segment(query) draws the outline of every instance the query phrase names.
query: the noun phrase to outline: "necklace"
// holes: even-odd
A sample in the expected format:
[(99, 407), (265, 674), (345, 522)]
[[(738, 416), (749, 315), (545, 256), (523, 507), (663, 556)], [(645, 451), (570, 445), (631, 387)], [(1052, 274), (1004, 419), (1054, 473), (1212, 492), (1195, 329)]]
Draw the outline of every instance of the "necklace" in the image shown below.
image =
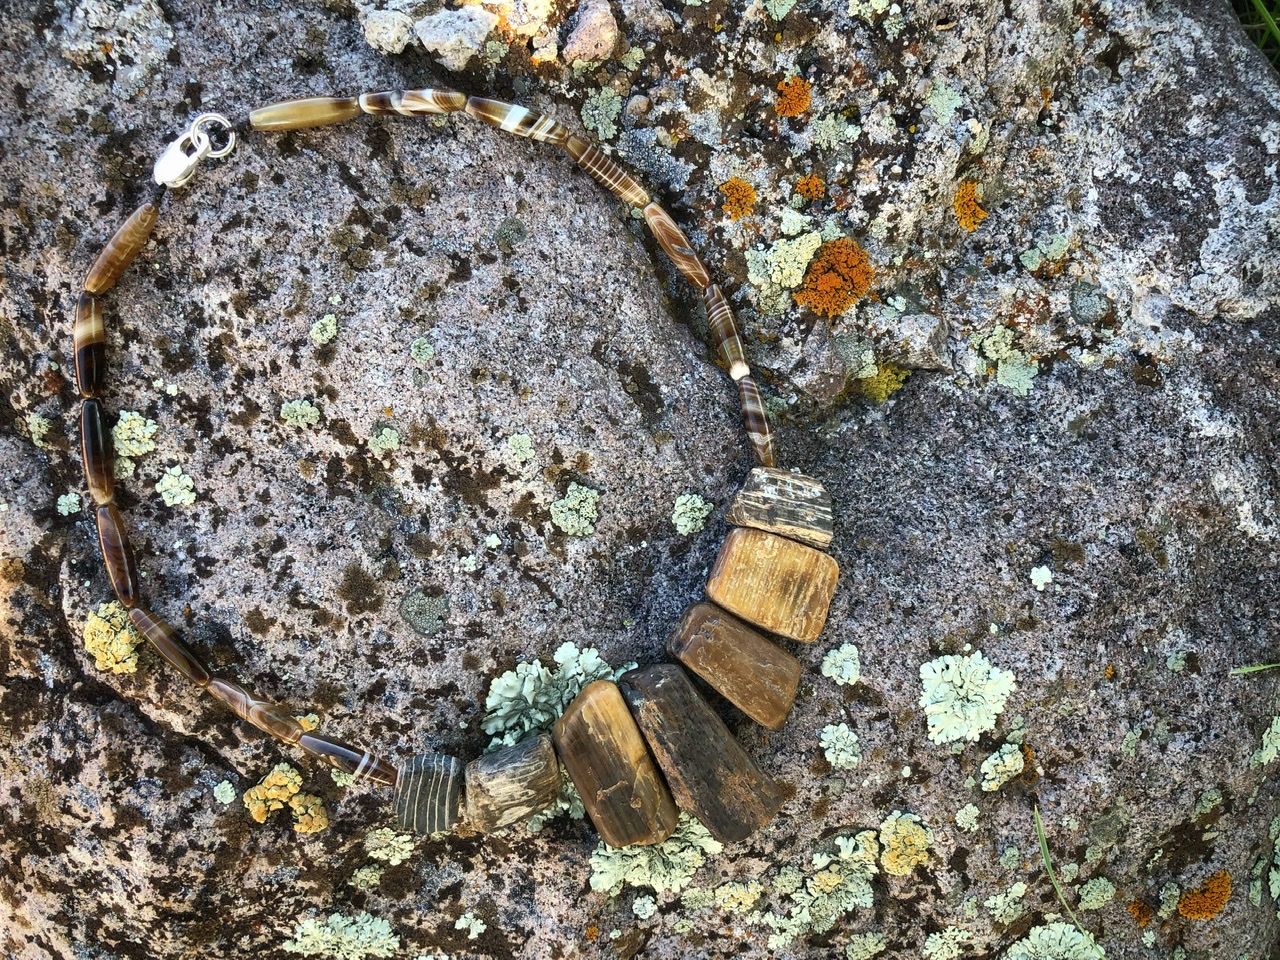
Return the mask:
[(770, 427), (727, 300), (681, 229), (633, 177), (596, 145), (574, 135), (552, 118), (509, 103), (442, 90), (421, 89), (288, 101), (253, 110), (247, 122), (250, 130), (279, 131), (339, 124), (364, 114), (412, 116), (464, 113), (497, 129), (562, 148), (584, 171), (632, 209), (640, 209), (653, 236), (684, 278), (701, 292), (719, 360), (737, 386), (745, 432), (757, 463), (726, 513), (731, 527), (706, 584), (707, 599), (688, 610), (666, 645), (675, 662), (632, 669), (615, 682), (599, 679), (585, 686), (550, 730), (468, 762), (435, 752), (414, 756), (400, 765), (302, 726), (282, 704), (260, 698), (230, 679), (213, 675), (173, 629), (145, 603), (123, 518), (115, 502), (112, 447), (101, 398), (107, 370), (103, 300), (150, 238), (165, 194), (188, 183), (204, 159), (227, 156), (237, 144), (237, 127), (220, 114), (202, 113), (156, 160), (149, 196), (108, 241), (86, 276), (75, 310), (73, 349), (81, 412), (81, 459), (95, 510), (99, 544), (109, 582), (137, 632), (179, 673), (256, 728), (348, 774), (394, 788), (394, 810), (402, 826), (427, 834), (456, 829), (492, 831), (520, 821), (553, 803), (561, 790), (563, 764), (601, 838), (611, 846), (658, 843), (673, 833), (680, 808), (696, 816), (719, 841), (740, 841), (770, 821), (785, 800), (783, 790), (745, 752), (690, 677), (691, 673), (768, 730), (781, 728), (795, 699), (802, 665), (766, 634), (812, 644), (823, 629), (839, 571), (825, 550), (834, 535), (830, 499), (819, 481), (777, 468)]

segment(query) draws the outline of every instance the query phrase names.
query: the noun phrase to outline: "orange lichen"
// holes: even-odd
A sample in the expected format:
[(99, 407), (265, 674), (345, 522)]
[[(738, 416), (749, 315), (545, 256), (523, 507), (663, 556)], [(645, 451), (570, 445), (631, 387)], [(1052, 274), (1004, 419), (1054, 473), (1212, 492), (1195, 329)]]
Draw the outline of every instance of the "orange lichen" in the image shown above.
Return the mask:
[(1219, 870), (1207, 878), (1203, 885), (1197, 889), (1185, 891), (1178, 901), (1177, 909), (1180, 915), (1186, 919), (1206, 921), (1213, 919), (1223, 909), (1230, 897), (1232, 889), (1232, 881), (1230, 873), (1225, 870)]
[(721, 208), (732, 220), (737, 220), (752, 213), (757, 198), (755, 189), (745, 179), (734, 177), (718, 186), (720, 191), (725, 197), (726, 201)]
[(1134, 920), (1140, 929), (1145, 929), (1150, 923), (1154, 916), (1154, 912), (1152, 908), (1141, 900), (1133, 900), (1126, 905), (1127, 910)]
[(777, 96), (775, 104), (775, 113), (781, 117), (796, 117), (808, 111), (811, 105), (812, 85), (802, 77), (793, 76), (780, 81), (777, 85)]
[(1108, 663), (1104, 670), (1104, 678), (1108, 681), (1114, 681), (1116, 674), (1116, 669), (1113, 663)]
[(808, 174), (801, 177), (796, 181), (795, 188), (796, 193), (805, 199), (814, 200), (822, 198), (825, 194), (825, 184), (821, 177), (814, 174)]
[(953, 208), (955, 216), (960, 226), (967, 232), (973, 232), (989, 214), (979, 204), (979, 188), (977, 182), (972, 180), (966, 180), (961, 183), (957, 189), (953, 201)]
[(823, 244), (810, 263), (801, 289), (795, 292), (794, 298), (797, 303), (827, 317), (834, 317), (848, 309), (869, 291), (876, 274), (867, 254), (857, 242), (848, 238), (839, 238)]

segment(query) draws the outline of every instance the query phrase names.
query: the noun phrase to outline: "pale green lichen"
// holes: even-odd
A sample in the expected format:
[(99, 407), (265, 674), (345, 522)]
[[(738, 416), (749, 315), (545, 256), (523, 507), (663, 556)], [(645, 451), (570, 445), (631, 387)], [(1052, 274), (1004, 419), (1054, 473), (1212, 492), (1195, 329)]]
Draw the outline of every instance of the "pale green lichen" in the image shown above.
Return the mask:
[(583, 538), (591, 535), (595, 529), (595, 524), (599, 517), (598, 504), (601, 495), (599, 491), (571, 482), (565, 496), (553, 502), (550, 508), (552, 523), (569, 536)]
[(420, 365), (427, 363), (434, 358), (436, 352), (434, 346), (427, 337), (418, 337), (411, 342), (410, 347), (411, 360)]
[(1252, 756), (1250, 762), (1251, 767), (1264, 766), (1273, 762), (1280, 756), (1280, 715), (1274, 717), (1268, 729), (1264, 732), (1260, 747)]
[(374, 890), (379, 886), (384, 870), (381, 866), (371, 864), (356, 868), (348, 882), (355, 889), (367, 892)]
[(789, 291), (800, 285), (810, 262), (822, 243), (822, 234), (812, 231), (793, 238), (776, 240), (767, 248), (753, 248), (745, 252), (748, 280), (758, 289), (758, 305), (761, 311), (770, 315), (780, 313), (790, 305)]
[(619, 58), (619, 62), (625, 70), (632, 71), (638, 68), (645, 58), (645, 53), (644, 49), (637, 45), (633, 45)]
[(763, 0), (763, 7), (770, 17), (775, 21), (781, 21), (793, 8), (798, 0)]
[(895, 810), (879, 825), (879, 841), (882, 848), (881, 863), (887, 873), (896, 876), (907, 876), (918, 866), (924, 865), (928, 862), (933, 841), (933, 834), (917, 815)]
[(335, 960), (363, 960), (367, 958), (388, 958), (396, 956), (401, 941), (386, 921), (363, 911), (352, 917), (332, 913), (323, 923), (315, 917), (303, 919), (294, 927), (293, 938), (282, 945), (283, 950), (308, 957), (326, 957)]
[(47, 438), (52, 426), (48, 418), (36, 413), (30, 413), (25, 419), (28, 433), (32, 442), (37, 448), (45, 449), (47, 444)]
[(858, 648), (853, 643), (845, 643), (826, 652), (821, 664), (821, 673), (832, 680), (838, 685), (852, 686), (860, 681), (860, 658)]
[(487, 925), (480, 919), (476, 917), (470, 912), (466, 912), (455, 921), (454, 928), (458, 930), (466, 930), (468, 939), (472, 940), (476, 939), (487, 929)]
[(993, 666), (980, 650), (968, 655), (946, 655), (922, 665), (919, 671), (923, 689), (920, 704), (924, 709), (928, 725), (928, 736), (934, 743), (941, 744), (959, 741), (976, 741), (981, 734), (994, 729), (997, 718), (1016, 685), (1014, 673)]
[(1113, 883), (1104, 876), (1098, 876), (1092, 878), (1081, 885), (1078, 891), (1078, 905), (1081, 910), (1096, 910), (1101, 909), (1109, 904), (1115, 899), (1116, 889)]
[(616, 895), (626, 886), (649, 888), (657, 892), (679, 892), (689, 885), (708, 857), (720, 853), (724, 847), (698, 821), (682, 813), (671, 836), (661, 843), (613, 848), (600, 841), (590, 858), (591, 868), (590, 885), (592, 890)]
[(964, 806), (958, 810), (955, 816), (955, 823), (962, 829), (968, 832), (972, 832), (976, 830), (978, 826), (980, 814), (979, 808), (975, 805), (971, 803)]
[(781, 232), (786, 236), (793, 237), (812, 229), (813, 218), (790, 207), (782, 208), (779, 224)]
[(116, 424), (112, 429), (113, 449), (117, 458), (133, 459), (152, 452), (156, 449), (154, 438), (158, 428), (155, 422), (134, 411), (121, 411)]
[(506, 446), (508, 455), (515, 464), (522, 465), (533, 460), (535, 456), (535, 451), (532, 438), (526, 434), (514, 434), (508, 438)]
[(995, 792), (1007, 783), (1022, 774), (1025, 766), (1025, 758), (1020, 748), (1016, 744), (1005, 743), (983, 761), (981, 768), (981, 787), (984, 792)]
[(656, 914), (657, 910), (657, 904), (653, 897), (648, 895), (642, 895), (635, 898), (632, 904), (632, 912), (638, 919), (647, 920)]
[(56, 504), (57, 511), (60, 515), (67, 516), (77, 513), (82, 509), (82, 500), (79, 494), (74, 492), (69, 492), (58, 497)]
[(1052, 571), (1046, 566), (1036, 566), (1031, 569), (1029, 576), (1030, 581), (1035, 589), (1039, 592), (1043, 592), (1046, 587), (1053, 581)]
[(773, 931), (766, 944), (771, 951), (784, 950), (796, 937), (829, 932), (843, 916), (857, 908), (870, 909), (875, 898), (870, 879), (878, 873), (877, 859), (879, 848), (875, 831), (867, 830), (852, 837), (838, 836), (833, 839), (834, 853), (820, 852), (811, 858), (815, 872), (803, 880), (803, 884), (788, 895), (784, 914), (774, 910), (750, 914), (751, 921), (768, 927)]
[(1011, 946), (1005, 955), (1005, 960), (1106, 960), (1106, 954), (1090, 934), (1069, 923), (1055, 922), (1031, 929), (1026, 937)]
[(223, 805), (228, 805), (236, 798), (236, 789), (229, 781), (223, 780), (216, 785), (213, 790), (213, 795), (216, 800)]
[(842, 117), (836, 114), (829, 114), (816, 119), (811, 125), (810, 132), (814, 146), (823, 151), (835, 151), (844, 144), (856, 139), (861, 132), (861, 127), (849, 123)]
[(1166, 668), (1173, 673), (1182, 673), (1187, 668), (1190, 652), (1183, 650), (1179, 650), (1169, 654), (1166, 659)]
[(400, 433), (391, 426), (382, 426), (373, 433), (368, 441), (368, 448), (373, 455), (379, 458), (399, 448), (400, 442)]
[(887, 950), (887, 941), (882, 934), (874, 932), (855, 934), (845, 948), (845, 960), (871, 960)]
[(857, 766), (862, 758), (859, 737), (843, 722), (837, 725), (826, 725), (820, 735), (820, 742), (827, 760), (835, 769), (848, 769)]
[(531, 816), (526, 825), (529, 832), (535, 834), (541, 831), (548, 822), (560, 816), (566, 816), (574, 820), (582, 820), (585, 816), (585, 809), (580, 796), (566, 769), (561, 765), (560, 791), (555, 801), (549, 806)]
[(1206, 815), (1222, 804), (1224, 798), (1221, 790), (1215, 787), (1209, 787), (1202, 791), (1197, 798), (1193, 811), (1193, 816), (1198, 818)]
[(307, 399), (294, 399), (282, 404), (279, 414), (280, 419), (292, 426), (300, 428), (312, 427), (319, 423), (320, 415), (320, 410)]
[(927, 105), (932, 111), (938, 123), (944, 126), (949, 125), (955, 117), (956, 112), (963, 102), (961, 94), (944, 82), (935, 82), (927, 99)]
[(96, 611), (89, 614), (84, 628), (83, 639), (86, 651), (94, 657), (96, 669), (117, 674), (134, 673), (137, 668), (136, 648), (142, 641), (132, 625), (124, 607), (116, 601), (110, 601), (99, 605)]
[(336, 315), (329, 312), (317, 320), (310, 327), (309, 336), (313, 344), (318, 347), (323, 346), (331, 342), (338, 335), (338, 325)]
[(380, 827), (369, 832), (364, 839), (364, 848), (369, 856), (393, 866), (403, 863), (412, 855), (414, 847), (414, 839), (411, 835), (401, 834), (388, 827)]
[(1176, 912), (1178, 903), (1181, 897), (1181, 890), (1177, 883), (1170, 881), (1162, 886), (1159, 896), (1158, 916), (1162, 919), (1168, 919)]
[(764, 893), (763, 885), (756, 881), (743, 882), (739, 881), (729, 881), (715, 888), (712, 896), (714, 904), (725, 913), (743, 915), (751, 911)]
[(580, 110), (583, 126), (602, 140), (611, 140), (617, 135), (617, 121), (622, 109), (622, 100), (620, 95), (610, 87), (603, 87), (591, 92), (587, 97)]
[(1022, 855), (1019, 848), (1011, 845), (1005, 848), (1002, 852), (1000, 858), (1000, 864), (1008, 869), (1013, 869), (1018, 867), (1022, 859)]
[(714, 508), (712, 504), (697, 493), (685, 493), (676, 498), (671, 519), (679, 535), (688, 536), (703, 529)]
[(1019, 881), (1010, 886), (1006, 891), (986, 899), (984, 903), (996, 923), (1007, 926), (1017, 921), (1025, 913), (1022, 901), (1028, 890), (1027, 885), (1023, 882)]
[(184, 473), (180, 465), (175, 465), (166, 469), (154, 489), (161, 497), (166, 506), (189, 506), (195, 503), (196, 497), (193, 478)]
[(356, 779), (353, 774), (332, 767), (329, 769), (330, 777), (337, 786), (345, 788), (350, 786), (354, 783)]
[(932, 934), (927, 937), (921, 956), (927, 960), (959, 960), (963, 955), (966, 947), (970, 941), (970, 935), (965, 931), (952, 925)]
[(985, 357), (997, 363), (996, 381), (1022, 397), (1028, 394), (1039, 371), (1037, 364), (1013, 345), (1015, 332), (1007, 327), (1001, 326), (984, 335), (979, 335), (974, 341)]
[(1045, 262), (1054, 262), (1062, 259), (1069, 250), (1069, 239), (1064, 233), (1044, 238), (1037, 239), (1035, 246), (1019, 254), (1019, 260), (1025, 268), (1031, 271), (1038, 270)]

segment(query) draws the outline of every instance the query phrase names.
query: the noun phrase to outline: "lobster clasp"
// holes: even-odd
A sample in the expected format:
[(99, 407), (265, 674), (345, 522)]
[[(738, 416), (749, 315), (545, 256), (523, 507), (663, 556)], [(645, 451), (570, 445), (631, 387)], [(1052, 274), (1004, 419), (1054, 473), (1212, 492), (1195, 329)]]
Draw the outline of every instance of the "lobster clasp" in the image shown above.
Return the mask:
[[(153, 170), (153, 178), (156, 183), (171, 188), (181, 188), (192, 178), (200, 162), (207, 157), (223, 157), (230, 153), (236, 144), (236, 135), (229, 120), (218, 113), (204, 113), (195, 118), (188, 129), (167, 145), (156, 161)], [(215, 147), (210, 132), (219, 133), (227, 140), (222, 147)]]

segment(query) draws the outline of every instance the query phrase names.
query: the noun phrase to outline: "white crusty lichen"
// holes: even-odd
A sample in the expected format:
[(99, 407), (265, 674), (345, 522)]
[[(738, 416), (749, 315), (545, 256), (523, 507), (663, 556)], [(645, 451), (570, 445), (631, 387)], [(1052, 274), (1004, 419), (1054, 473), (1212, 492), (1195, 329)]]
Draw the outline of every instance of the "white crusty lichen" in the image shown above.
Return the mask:
[(586, 98), (580, 110), (580, 114), (584, 128), (606, 141), (613, 139), (617, 133), (617, 121), (622, 109), (622, 100), (620, 95), (610, 87), (602, 87), (591, 92)]
[(414, 847), (414, 838), (406, 834), (401, 834), (388, 827), (380, 827), (369, 832), (364, 839), (364, 847), (369, 856), (393, 866), (405, 862), (412, 854)]
[(156, 423), (136, 412), (127, 410), (120, 412), (117, 422), (112, 428), (113, 450), (117, 458), (133, 459), (152, 452), (156, 449), (154, 438), (158, 428)]
[(373, 455), (379, 458), (399, 448), (400, 442), (399, 432), (390, 426), (383, 426), (375, 430), (368, 441), (368, 448)]
[[(829, 932), (843, 916), (856, 908), (869, 909), (874, 905), (874, 894), (870, 879), (878, 873), (879, 846), (875, 831), (867, 830), (852, 836), (838, 836), (833, 839), (834, 852), (823, 851), (813, 855), (812, 864), (815, 871), (806, 878), (787, 867), (780, 872), (780, 878), (786, 873), (788, 880), (802, 881), (786, 894), (785, 913), (774, 910), (750, 914), (749, 920), (773, 930), (766, 944), (771, 951), (784, 950), (796, 937)], [(775, 891), (782, 892), (775, 883)]]
[(592, 871), (589, 882), (592, 890), (616, 895), (626, 886), (649, 888), (657, 892), (680, 892), (688, 885), (709, 856), (719, 854), (724, 847), (698, 821), (682, 813), (671, 836), (661, 843), (613, 848), (601, 841), (590, 857)]
[(985, 759), (981, 766), (981, 787), (984, 792), (994, 792), (1022, 773), (1025, 766), (1024, 754), (1016, 744), (1006, 743)]
[(1259, 749), (1251, 756), (1250, 767), (1264, 766), (1273, 762), (1280, 756), (1280, 716), (1275, 716), (1268, 729), (1264, 732)]
[(887, 941), (882, 934), (874, 932), (855, 934), (845, 948), (845, 960), (872, 960), (887, 950)]
[(757, 304), (762, 312), (771, 315), (782, 312), (790, 303), (789, 291), (800, 285), (810, 262), (822, 243), (822, 235), (815, 230), (793, 238), (785, 238), (774, 241), (768, 248), (756, 247), (745, 252), (748, 280), (758, 289)]
[(656, 914), (657, 910), (657, 904), (653, 897), (648, 895), (642, 895), (635, 898), (632, 904), (632, 912), (638, 919), (647, 920)]
[(487, 924), (482, 920), (476, 917), (471, 912), (466, 912), (459, 917), (455, 922), (454, 927), (458, 930), (466, 930), (468, 939), (473, 940), (478, 938), (487, 928)]
[(96, 611), (89, 614), (84, 629), (83, 638), (86, 651), (94, 657), (96, 669), (117, 674), (134, 673), (137, 668), (136, 648), (141, 642), (141, 638), (134, 629), (125, 608), (116, 601), (110, 601), (99, 605)]
[(1029, 578), (1034, 588), (1039, 592), (1043, 592), (1046, 587), (1053, 581), (1053, 577), (1051, 569), (1046, 566), (1036, 566), (1030, 570)]
[(1090, 934), (1069, 923), (1055, 922), (1031, 929), (1027, 936), (1010, 947), (1005, 956), (1005, 960), (1106, 960), (1106, 954)]
[(165, 470), (160, 479), (155, 485), (155, 490), (161, 497), (166, 506), (189, 506), (195, 503), (196, 497), (193, 478), (184, 473), (180, 465), (173, 465)]
[(835, 769), (848, 769), (856, 766), (861, 762), (862, 756), (859, 739), (846, 723), (835, 725), (826, 725), (820, 733), (820, 742), (827, 760)]
[(1021, 396), (1026, 396), (1031, 390), (1034, 378), (1039, 374), (1038, 365), (1023, 352), (1013, 346), (1015, 333), (1010, 327), (1000, 326), (986, 334), (975, 337), (973, 342), (987, 359), (996, 362), (996, 381)]
[(980, 814), (979, 808), (970, 802), (958, 810), (955, 816), (955, 823), (962, 829), (968, 832), (972, 832), (976, 830), (978, 826)]
[(689, 536), (703, 529), (708, 518), (714, 509), (712, 504), (697, 493), (686, 493), (678, 496), (675, 502), (671, 518), (678, 534), (682, 536)]
[(879, 841), (882, 849), (881, 863), (887, 873), (896, 876), (907, 876), (918, 866), (922, 866), (928, 862), (933, 841), (933, 834), (916, 815), (895, 810), (879, 825)]
[(1104, 876), (1098, 876), (1090, 879), (1080, 886), (1078, 892), (1078, 905), (1081, 910), (1096, 910), (1101, 909), (1109, 904), (1115, 899), (1116, 889), (1113, 883)]
[(967, 932), (954, 926), (948, 926), (942, 930), (931, 934), (927, 937), (923, 948), (922, 955), (927, 960), (958, 960), (964, 955), (965, 949), (971, 938)]
[(74, 492), (70, 492), (59, 496), (56, 502), (56, 507), (57, 511), (60, 515), (67, 516), (77, 513), (82, 509), (82, 500), (79, 494)]
[(222, 780), (213, 788), (213, 797), (220, 803), (225, 806), (230, 804), (236, 798), (236, 791), (234, 785), (227, 780)]
[(1028, 890), (1027, 885), (1020, 881), (1015, 883), (1002, 893), (996, 894), (985, 900), (984, 904), (996, 923), (1008, 926), (1020, 918), (1024, 912), (1022, 901)]
[(507, 441), (507, 456), (517, 465), (522, 465), (533, 460), (535, 456), (535, 452), (532, 437), (522, 433), (510, 436)]
[(279, 413), (280, 419), (292, 426), (300, 428), (312, 427), (318, 424), (320, 417), (320, 410), (307, 399), (296, 399), (282, 403)]
[(292, 938), (281, 945), (285, 951), (308, 957), (332, 958), (332, 960), (363, 960), (367, 958), (388, 958), (396, 956), (400, 946), (400, 940), (386, 921), (363, 911), (352, 917), (334, 913), (323, 921), (314, 917), (306, 918), (296, 924)]
[(309, 336), (314, 345), (318, 347), (328, 344), (337, 336), (338, 330), (337, 317), (332, 313), (327, 313), (310, 326)]
[(968, 655), (946, 655), (922, 665), (919, 671), (923, 689), (920, 704), (924, 709), (928, 725), (928, 736), (934, 743), (941, 744), (962, 741), (976, 741), (981, 734), (994, 729), (996, 721), (1016, 683), (1014, 673), (993, 666), (980, 650)]
[(551, 503), (550, 511), (553, 524), (566, 534), (573, 537), (586, 537), (594, 533), (596, 523), (599, 518), (598, 505), (601, 494), (596, 490), (571, 481), (565, 496)]
[(855, 685), (861, 678), (859, 650), (853, 643), (844, 643), (838, 647), (828, 650), (821, 663), (821, 673), (839, 685)]

